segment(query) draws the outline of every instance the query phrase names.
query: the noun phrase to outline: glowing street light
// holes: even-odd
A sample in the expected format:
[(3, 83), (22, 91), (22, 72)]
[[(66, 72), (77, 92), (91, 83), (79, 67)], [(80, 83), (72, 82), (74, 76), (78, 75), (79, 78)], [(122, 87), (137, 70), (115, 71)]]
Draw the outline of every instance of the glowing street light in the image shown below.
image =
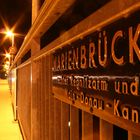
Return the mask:
[(11, 38), (11, 44), (12, 42), (10, 49), (9, 47), (9, 52), (11, 56), (11, 63), (13, 63), (14, 57), (15, 53), (16, 55), (17, 49), (14, 43), (14, 34), (11, 29), (10, 31), (9, 29), (3, 33), (7, 34), (6, 35), (6, 36)]
[(4, 33), (9, 37), (11, 37), (12, 45), (13, 47), (14, 45), (14, 33), (10, 30), (8, 30)]
[(12, 36), (13, 34), (13, 32), (9, 30), (9, 31), (6, 32), (7, 36)]
[(5, 62), (6, 65), (10, 65), (10, 62), (8, 61)]
[(17, 52), (17, 47), (15, 45), (14, 39), (15, 35), (19, 35), (14, 33), (13, 34), (13, 29), (9, 29), (9, 27), (7, 26), (4, 28), (6, 29), (0, 30), (0, 33), (5, 34), (5, 39), (8, 38), (10, 38), (11, 42), (11, 46), (10, 46), (8, 51), (9, 53), (10, 54), (6, 54), (5, 53), (6, 59), (7, 57), (10, 62), (12, 64), (14, 60), (14, 57)]
[(9, 65), (5, 64), (4, 67), (7, 71), (9, 69)]
[(10, 59), (11, 55), (8, 53), (6, 53), (5, 56), (6, 58)]

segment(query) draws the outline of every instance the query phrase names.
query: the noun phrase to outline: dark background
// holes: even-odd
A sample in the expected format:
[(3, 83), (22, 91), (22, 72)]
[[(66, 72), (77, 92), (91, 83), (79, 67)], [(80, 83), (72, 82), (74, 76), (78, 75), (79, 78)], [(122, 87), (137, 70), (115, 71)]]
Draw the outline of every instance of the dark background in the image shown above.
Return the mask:
[[(9, 28), (15, 30), (12, 32), (16, 33), (14, 40), (16, 48), (19, 49), (24, 39), (24, 38), (28, 31), (31, 25), (31, 8), (32, 0), (2, 0), (0, 3), (0, 32), (1, 32), (8, 26)], [(11, 45), (11, 41), (9, 38), (5, 38), (5, 35), (1, 33), (0, 34), (0, 77), (4, 76), (3, 75), (3, 65), (5, 61), (5, 57), (2, 55), (7, 52), (8, 52), (8, 50)]]

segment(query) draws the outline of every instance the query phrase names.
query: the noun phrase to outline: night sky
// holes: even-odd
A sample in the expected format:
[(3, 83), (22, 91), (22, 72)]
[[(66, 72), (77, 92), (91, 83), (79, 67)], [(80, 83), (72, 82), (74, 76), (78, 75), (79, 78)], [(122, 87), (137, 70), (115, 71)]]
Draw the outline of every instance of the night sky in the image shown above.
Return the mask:
[[(31, 25), (31, 1), (33, 0), (1, 0), (0, 3), (0, 32), (4, 30), (5, 26), (7, 26), (14, 29), (14, 33), (17, 33), (21, 35), (16, 35), (14, 40), (15, 42), (16, 47), (19, 49), (22, 43), (24, 38), (28, 31)], [(4, 35), (0, 33), (0, 54), (1, 54), (8, 50), (11, 45), (11, 42), (9, 38), (5, 39)], [(4, 59), (2, 55), (0, 55), (0, 71), (2, 67), (1, 65), (4, 63)]]

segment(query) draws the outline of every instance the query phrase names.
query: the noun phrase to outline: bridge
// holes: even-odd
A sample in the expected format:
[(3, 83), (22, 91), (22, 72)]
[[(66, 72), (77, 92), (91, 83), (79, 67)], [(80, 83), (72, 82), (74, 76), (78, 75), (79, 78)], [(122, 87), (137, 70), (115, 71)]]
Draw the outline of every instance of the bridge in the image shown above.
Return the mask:
[[(72, 0), (46, 0), (41, 7), (34, 1), (32, 26), (25, 38), (22, 45), (15, 58), (10, 68), (8, 76), (8, 81), (12, 98), (12, 103), (14, 115), (14, 119), (18, 120), (23, 136), (25, 140), (106, 140), (116, 140), (120, 139), (127, 140), (140, 140), (139, 107), (139, 94), (137, 89), (139, 82), (139, 61), (140, 57), (138, 44), (136, 42), (139, 36), (139, 25), (140, 21), (139, 14), (140, 4), (139, 0), (114, 0), (112, 1), (108, 0), (100, 1), (100, 3), (78, 1)], [(114, 85), (116, 81), (121, 81), (124, 86), (117, 88), (122, 90), (124, 94), (115, 93)], [(132, 50), (131, 59), (136, 60), (136, 64), (122, 63), (129, 58), (128, 51), (128, 46)], [(100, 85), (99, 80), (105, 81), (107, 90), (103, 91), (98, 90)], [(129, 86), (130, 90), (138, 96), (128, 94), (129, 90), (126, 86), (130, 83), (136, 83)], [(133, 107), (131, 117), (128, 116), (130, 107)], [(117, 103), (117, 110), (114, 115), (114, 103)], [(77, 13), (77, 9), (82, 10)], [(113, 59), (112, 63), (109, 56)], [(114, 101), (118, 100), (119, 104)], [(97, 86), (95, 80), (98, 82)], [(121, 116), (119, 112), (121, 110)]]

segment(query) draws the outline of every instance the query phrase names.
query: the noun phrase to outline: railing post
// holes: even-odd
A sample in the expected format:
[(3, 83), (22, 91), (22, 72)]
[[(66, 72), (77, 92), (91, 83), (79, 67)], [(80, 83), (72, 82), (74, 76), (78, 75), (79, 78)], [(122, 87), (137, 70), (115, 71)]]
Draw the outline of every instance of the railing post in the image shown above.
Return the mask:
[(32, 0), (32, 25), (37, 16), (39, 11), (40, 5), (40, 0)]
[(100, 140), (113, 140), (113, 125), (102, 119), (100, 119)]
[(140, 140), (140, 136), (138, 136), (129, 131), (128, 132), (128, 140)]
[(82, 140), (89, 140), (93, 139), (93, 116), (90, 114), (86, 112), (82, 111)]
[(70, 140), (80, 140), (79, 137), (79, 109), (75, 108), (77, 107), (70, 106)]

